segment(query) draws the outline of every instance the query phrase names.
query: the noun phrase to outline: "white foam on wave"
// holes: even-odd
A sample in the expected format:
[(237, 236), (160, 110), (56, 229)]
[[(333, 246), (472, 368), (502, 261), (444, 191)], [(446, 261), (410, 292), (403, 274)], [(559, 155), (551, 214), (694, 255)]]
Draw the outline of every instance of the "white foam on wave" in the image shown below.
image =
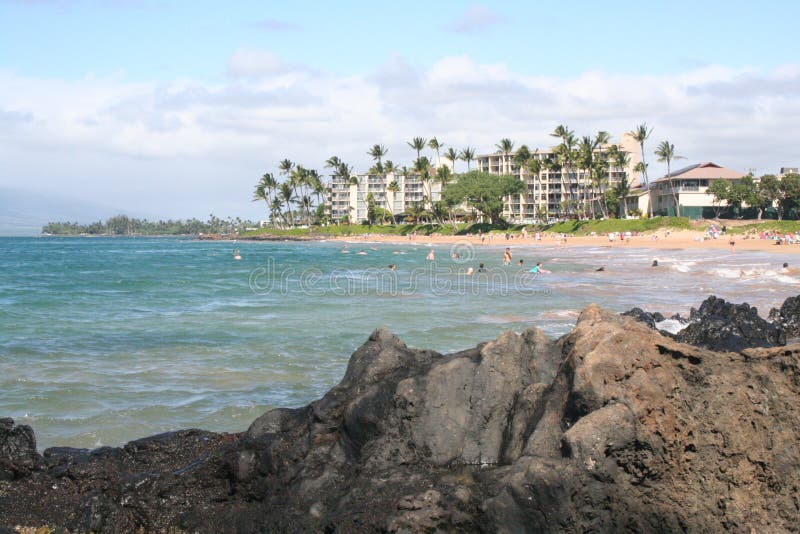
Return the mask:
[(688, 324), (684, 324), (679, 321), (672, 319), (667, 319), (655, 323), (656, 328), (660, 330), (664, 330), (673, 334), (676, 334), (685, 328)]
[(691, 267), (696, 263), (694, 262), (679, 262), (670, 265), (670, 269), (683, 273), (689, 272)]

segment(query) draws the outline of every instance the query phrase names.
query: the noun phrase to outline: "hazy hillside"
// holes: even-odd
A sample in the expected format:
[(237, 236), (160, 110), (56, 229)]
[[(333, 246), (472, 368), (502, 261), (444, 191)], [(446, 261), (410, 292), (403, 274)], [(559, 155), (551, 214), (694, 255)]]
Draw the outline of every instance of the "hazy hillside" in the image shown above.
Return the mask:
[(43, 225), (52, 221), (75, 221), (85, 223), (106, 218), (121, 212), (119, 208), (97, 204), (55, 194), (44, 194), (0, 187), (0, 235), (38, 235)]

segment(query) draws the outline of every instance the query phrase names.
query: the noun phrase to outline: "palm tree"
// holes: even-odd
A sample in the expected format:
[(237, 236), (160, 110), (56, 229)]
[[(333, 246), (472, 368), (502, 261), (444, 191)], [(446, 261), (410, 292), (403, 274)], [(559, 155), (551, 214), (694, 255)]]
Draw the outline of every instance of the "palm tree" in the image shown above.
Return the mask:
[(288, 159), (285, 159), (280, 162), (279, 163), (278, 167), (281, 172), (281, 174), (286, 175), (288, 175), (291, 170), (293, 169), (294, 165), (292, 161)]
[(585, 170), (587, 175), (582, 190), (584, 192), (582, 201), (584, 205), (589, 196), (585, 194), (586, 185), (590, 185), (591, 193), (592, 196), (590, 206), (591, 213), (593, 219), (595, 217), (594, 202), (595, 198), (593, 173), (596, 167), (597, 162), (596, 153), (598, 149), (602, 150), (602, 146), (608, 143), (610, 136), (606, 131), (599, 131), (596, 137), (586, 136), (582, 137), (578, 147), (578, 157), (581, 168)]
[[(289, 178), (289, 183), (292, 187), (295, 200), (302, 200), (306, 195), (306, 189), (309, 185), (308, 178), (308, 170), (301, 165), (297, 165), (290, 173)], [(310, 212), (306, 211), (306, 223), (310, 217)], [(301, 214), (304, 207), (301, 201), (300, 206), (299, 205)]]
[(649, 216), (653, 218), (653, 209), (652, 196), (650, 191), (649, 182), (647, 174), (647, 165), (645, 162), (645, 153), (644, 144), (651, 134), (654, 128), (648, 128), (647, 123), (642, 123), (635, 128), (635, 129), (627, 133), (640, 145), (641, 153), (641, 170), (644, 182), (644, 185), (648, 193)]
[(254, 202), (263, 200), (267, 205), (268, 208), (270, 199), (263, 184), (260, 182), (257, 183), (253, 193), (252, 201)]
[(667, 166), (667, 176), (675, 204), (676, 208), (676, 216), (681, 217), (680, 208), (678, 196), (674, 186), (671, 174), (671, 161), (677, 159), (684, 159), (683, 157), (675, 154), (675, 146), (666, 140), (665, 140), (660, 143), (655, 151), (659, 162), (666, 162)]
[(367, 153), (370, 156), (379, 163), (381, 163), (383, 157), (388, 153), (388, 149), (383, 145), (379, 144), (374, 144)]
[[(414, 164), (413, 170), (419, 174), (423, 184), (423, 197), (424, 195), (424, 184), (428, 184), (428, 191), (427, 200), (432, 203), (431, 182), (431, 177), (429, 171), (431, 164), (430, 160), (425, 156), (417, 158)], [(425, 199), (423, 199), (423, 204), (424, 206)]]
[(550, 136), (561, 138), (562, 142), (555, 150), (556, 157), (561, 169), (560, 173), (562, 189), (560, 206), (573, 206), (575, 203), (566, 203), (565, 198), (568, 194), (571, 199), (571, 192), (568, 192), (567, 186), (564, 177), (565, 173), (570, 179), (570, 173), (575, 156), (575, 147), (576, 143), (574, 133), (565, 125), (559, 125)]
[(393, 205), (395, 201), (395, 196), (399, 193), (400, 189), (399, 185), (397, 180), (392, 180), (388, 186), (387, 185), (387, 190), (393, 193), (392, 198), (392, 202), (388, 202), (387, 198), (387, 207), (389, 208), (389, 212), (392, 218), (392, 222), (394, 225), (394, 220)]
[(444, 158), (451, 162), (451, 171), (455, 174), (455, 162), (459, 157), (458, 152), (452, 146), (444, 153)]
[(272, 192), (277, 185), (277, 183), (274, 177), (271, 173), (265, 173), (258, 182), (255, 190), (253, 201), (264, 200), (269, 205)]
[(316, 197), (318, 206), (322, 205), (322, 201), (321, 197), (324, 192), (325, 188), (318, 171), (314, 169), (310, 169), (308, 172), (307, 179), (308, 184), (311, 190)]
[(432, 137), (428, 143), (428, 146), (436, 152), (436, 167), (439, 167), (440, 163), (440, 149), (444, 147), (444, 145), (440, 143), (436, 137)]
[(514, 142), (507, 138), (503, 138), (497, 145), (496, 143), (496, 147), (503, 155), (503, 174), (511, 174), (511, 167), (509, 159), (509, 155), (513, 152)]
[(614, 196), (619, 199), (623, 207), (623, 217), (627, 219), (628, 214), (626, 198), (630, 193), (630, 185), (627, 179), (624, 175), (621, 180), (617, 183), (613, 190)]
[(470, 169), (470, 162), (475, 159), (476, 149), (472, 147), (467, 147), (462, 149), (459, 155), (459, 158), (467, 163), (469, 173)]
[(284, 182), (279, 185), (279, 197), (282, 202), (285, 203), (289, 216), (289, 225), (292, 226), (294, 225), (294, 216), (292, 212), (291, 205), (296, 199), (294, 193), (294, 189), (291, 184), (292, 183)]
[[(382, 163), (382, 158), (388, 153), (388, 149), (384, 145), (376, 144), (366, 153), (370, 156), (377, 162), (375, 167), (376, 173), (381, 179), (381, 184), (384, 192), (386, 189), (386, 171)], [(384, 221), (385, 223), (385, 216)]]
[(408, 145), (417, 152), (417, 159), (419, 159), (421, 151), (426, 147), (427, 141), (424, 137), (414, 137), (411, 142), (407, 142)]
[(282, 203), (280, 199), (276, 197), (277, 198), (273, 198), (270, 204), (270, 218), (273, 223), (274, 224), (279, 217), (281, 221), (278, 221), (278, 226), (282, 227), (285, 220), (283, 216), (282, 209)]

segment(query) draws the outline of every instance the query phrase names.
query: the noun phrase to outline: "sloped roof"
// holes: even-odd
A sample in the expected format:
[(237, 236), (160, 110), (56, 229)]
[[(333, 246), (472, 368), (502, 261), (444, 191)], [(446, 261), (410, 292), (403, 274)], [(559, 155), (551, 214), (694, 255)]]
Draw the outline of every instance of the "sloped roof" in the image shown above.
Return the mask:
[(706, 162), (688, 166), (672, 172), (665, 176), (656, 180), (657, 183), (671, 178), (674, 179), (740, 179), (746, 175), (731, 169), (725, 168), (712, 162)]

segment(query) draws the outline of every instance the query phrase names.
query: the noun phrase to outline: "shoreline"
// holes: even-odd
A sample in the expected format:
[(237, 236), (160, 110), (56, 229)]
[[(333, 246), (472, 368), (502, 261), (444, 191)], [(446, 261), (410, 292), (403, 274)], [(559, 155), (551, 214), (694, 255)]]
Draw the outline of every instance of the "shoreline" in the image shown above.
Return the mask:
[(800, 244), (790, 245), (784, 244), (776, 245), (774, 240), (758, 239), (744, 239), (737, 235), (734, 246), (729, 245), (731, 236), (722, 236), (718, 239), (695, 240), (703, 236), (703, 232), (687, 231), (672, 231), (668, 237), (663, 232), (634, 236), (627, 242), (617, 240), (610, 243), (607, 236), (585, 236), (567, 237), (564, 243), (555, 236), (547, 234), (537, 241), (531, 234), (526, 239), (517, 234), (512, 238), (507, 240), (503, 236), (495, 235), (482, 241), (479, 236), (430, 236), (420, 235), (413, 237), (406, 236), (384, 235), (342, 236), (328, 237), (326, 241), (339, 241), (349, 243), (375, 243), (405, 245), (411, 244), (436, 245), (451, 245), (467, 243), (481, 247), (516, 247), (521, 246), (532, 247), (593, 248), (624, 249), (628, 248), (662, 250), (723, 250), (735, 253), (736, 251), (763, 252), (774, 254), (800, 254)]

